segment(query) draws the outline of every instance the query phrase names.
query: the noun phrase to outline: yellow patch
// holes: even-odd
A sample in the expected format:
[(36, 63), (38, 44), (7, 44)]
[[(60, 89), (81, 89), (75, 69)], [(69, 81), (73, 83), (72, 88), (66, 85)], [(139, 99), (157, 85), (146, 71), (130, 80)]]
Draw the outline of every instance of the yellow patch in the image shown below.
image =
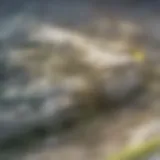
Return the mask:
[(133, 58), (138, 62), (144, 62), (145, 58), (145, 56), (143, 52), (139, 51), (134, 51), (133, 53), (132, 51)]

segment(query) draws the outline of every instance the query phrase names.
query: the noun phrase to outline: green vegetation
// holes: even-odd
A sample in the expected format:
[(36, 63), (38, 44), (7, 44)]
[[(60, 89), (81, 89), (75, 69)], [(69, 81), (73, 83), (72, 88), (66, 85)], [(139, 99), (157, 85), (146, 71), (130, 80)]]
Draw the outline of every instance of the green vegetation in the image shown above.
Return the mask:
[(137, 160), (143, 158), (144, 158), (149, 155), (154, 153), (155, 152), (160, 149), (160, 137), (156, 138), (155, 138), (149, 141), (145, 142), (140, 145), (136, 147), (126, 148), (119, 153), (117, 154), (115, 154), (108, 158), (107, 160)]

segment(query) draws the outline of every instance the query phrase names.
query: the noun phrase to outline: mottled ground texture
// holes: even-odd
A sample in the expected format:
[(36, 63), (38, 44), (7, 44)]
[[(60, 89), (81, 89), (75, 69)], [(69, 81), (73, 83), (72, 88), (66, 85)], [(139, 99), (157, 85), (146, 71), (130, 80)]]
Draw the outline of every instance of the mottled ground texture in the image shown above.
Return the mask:
[[(159, 1), (127, 0), (114, 1), (92, 0), (84, 1), (72, 0), (34, 0), (30, 1), (16, 0), (11, 4), (10, 0), (1, 1), (0, 10), (0, 160), (60, 160), (64, 159), (69, 160), (102, 160), (126, 147), (139, 145), (143, 142), (160, 135), (160, 40), (160, 24)], [(160, 159), (158, 152), (153, 155), (146, 160)]]

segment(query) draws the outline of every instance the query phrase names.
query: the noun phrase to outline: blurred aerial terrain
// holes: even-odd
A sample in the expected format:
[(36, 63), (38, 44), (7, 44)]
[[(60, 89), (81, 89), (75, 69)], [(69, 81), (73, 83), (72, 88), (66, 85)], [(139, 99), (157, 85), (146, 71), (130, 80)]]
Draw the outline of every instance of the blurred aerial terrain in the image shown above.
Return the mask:
[[(160, 1), (152, 0), (85, 0), (30, 0), (26, 1), (22, 0), (14, 0), (14, 2), (7, 0), (0, 1), (0, 160), (60, 160), (64, 159), (69, 160), (101, 160), (106, 159), (111, 155), (117, 153), (126, 147), (137, 146), (146, 141), (156, 137), (159, 138), (160, 132), (160, 38)], [(146, 158), (147, 160), (160, 159), (159, 151)]]

